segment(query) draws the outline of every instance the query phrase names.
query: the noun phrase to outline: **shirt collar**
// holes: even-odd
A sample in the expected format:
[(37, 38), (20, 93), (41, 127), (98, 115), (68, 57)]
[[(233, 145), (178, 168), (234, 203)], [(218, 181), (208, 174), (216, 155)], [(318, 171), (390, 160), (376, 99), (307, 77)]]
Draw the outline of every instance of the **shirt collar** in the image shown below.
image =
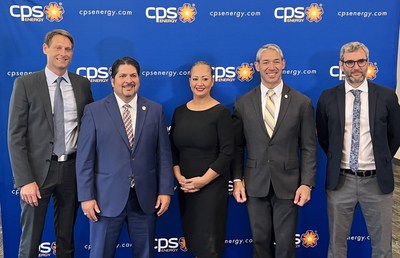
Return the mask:
[(125, 104), (129, 104), (134, 110), (136, 110), (137, 104), (137, 93), (135, 96), (129, 103), (125, 103), (114, 91), (114, 94), (116, 98), (118, 106), (121, 109)]
[(357, 88), (352, 87), (347, 81), (346, 79), (345, 84), (345, 93), (347, 93), (351, 90), (355, 89), (360, 90), (363, 92), (368, 93), (368, 81), (365, 79), (359, 87)]
[[(54, 84), (58, 77), (60, 77), (53, 72), (46, 66), (45, 69), (45, 73), (48, 84), (49, 85)], [(61, 76), (67, 83), (67, 84), (71, 84), (70, 81), (68, 74), (68, 71), (67, 71)]]
[[(283, 80), (281, 80), (281, 81), (276, 87), (272, 89), (275, 93), (279, 99), (282, 94), (283, 88)], [(261, 83), (260, 86), (261, 91), (261, 95), (264, 97), (266, 96), (269, 89)]]

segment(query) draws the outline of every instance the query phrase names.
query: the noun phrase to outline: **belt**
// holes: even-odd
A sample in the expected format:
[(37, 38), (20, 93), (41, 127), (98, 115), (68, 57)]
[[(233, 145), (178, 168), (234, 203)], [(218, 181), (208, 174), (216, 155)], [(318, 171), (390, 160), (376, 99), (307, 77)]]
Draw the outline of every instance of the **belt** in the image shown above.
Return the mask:
[(351, 171), (353, 170), (347, 169), (341, 169), (341, 171), (342, 173), (354, 175), (360, 177), (368, 177), (372, 176), (376, 174), (376, 170), (358, 170), (355, 172)]
[(51, 159), (58, 162), (63, 162), (77, 158), (76, 157), (76, 152), (71, 154), (66, 154), (62, 155), (59, 157), (56, 155), (52, 155)]

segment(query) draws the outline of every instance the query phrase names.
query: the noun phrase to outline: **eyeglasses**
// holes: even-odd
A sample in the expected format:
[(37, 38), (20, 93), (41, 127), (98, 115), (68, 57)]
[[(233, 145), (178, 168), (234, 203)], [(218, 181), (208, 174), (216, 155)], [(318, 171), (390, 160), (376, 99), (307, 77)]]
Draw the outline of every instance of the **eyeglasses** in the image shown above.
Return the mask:
[(355, 64), (356, 62), (359, 67), (363, 67), (367, 64), (368, 60), (369, 59), (360, 59), (358, 60), (346, 60), (348, 61), (341, 60), (341, 61), (346, 67), (351, 68), (355, 66)]

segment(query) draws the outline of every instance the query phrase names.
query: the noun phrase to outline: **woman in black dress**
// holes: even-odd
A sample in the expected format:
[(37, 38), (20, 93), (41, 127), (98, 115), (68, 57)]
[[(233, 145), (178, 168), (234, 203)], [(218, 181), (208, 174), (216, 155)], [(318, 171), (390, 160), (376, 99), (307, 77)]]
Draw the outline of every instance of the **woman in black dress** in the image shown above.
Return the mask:
[(189, 80), (191, 89), (193, 93), (193, 99), (175, 109), (171, 125), (171, 140), (174, 165), (174, 174), (180, 186), (179, 193), (179, 200), (183, 231), (188, 249), (195, 256), (201, 258), (213, 258), (221, 257), (223, 252), (226, 228), (228, 196), (229, 166), (233, 157), (234, 143), (233, 128), (229, 109), (211, 97), (210, 93), (214, 83), (211, 66), (202, 60), (192, 66)]

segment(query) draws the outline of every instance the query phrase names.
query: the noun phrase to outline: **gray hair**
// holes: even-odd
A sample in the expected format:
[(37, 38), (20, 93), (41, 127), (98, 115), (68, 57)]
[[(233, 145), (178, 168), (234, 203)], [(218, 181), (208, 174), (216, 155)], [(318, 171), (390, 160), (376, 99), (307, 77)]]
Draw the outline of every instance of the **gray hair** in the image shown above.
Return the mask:
[(267, 45), (263, 45), (257, 52), (256, 57), (256, 61), (260, 61), (261, 55), (263, 51), (269, 49), (275, 51), (280, 55), (282, 60), (284, 59), (283, 53), (281, 49), (278, 45), (274, 44), (265, 44)]
[(347, 43), (341, 47), (340, 54), (340, 60), (343, 61), (343, 57), (345, 53), (351, 53), (356, 51), (360, 49), (361, 49), (365, 52), (367, 60), (369, 57), (369, 51), (367, 47), (366, 47), (363, 43), (359, 42), (354, 41), (356, 42), (351, 42)]

